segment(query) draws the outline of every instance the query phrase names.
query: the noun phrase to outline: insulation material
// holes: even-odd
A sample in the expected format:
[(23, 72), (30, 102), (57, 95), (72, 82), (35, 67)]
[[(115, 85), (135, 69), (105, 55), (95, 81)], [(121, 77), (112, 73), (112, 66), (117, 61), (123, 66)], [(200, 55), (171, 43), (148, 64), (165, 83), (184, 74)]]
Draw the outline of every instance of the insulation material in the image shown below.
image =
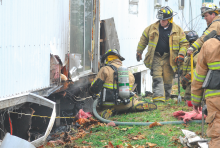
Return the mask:
[[(202, 120), (202, 110), (201, 112), (200, 110), (198, 115), (195, 111), (187, 112), (181, 111), (177, 111), (173, 113), (173, 116), (184, 121), (186, 124), (187, 121), (194, 120)], [(206, 118), (206, 115), (204, 115), (204, 118)]]

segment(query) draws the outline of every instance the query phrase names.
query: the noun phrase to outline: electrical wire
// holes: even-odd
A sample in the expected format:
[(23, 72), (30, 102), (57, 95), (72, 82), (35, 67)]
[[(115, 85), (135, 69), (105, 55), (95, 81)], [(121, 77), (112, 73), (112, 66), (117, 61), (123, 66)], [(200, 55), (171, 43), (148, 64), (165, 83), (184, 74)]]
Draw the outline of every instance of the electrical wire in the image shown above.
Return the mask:
[[(187, 23), (187, 25), (198, 17), (200, 16), (200, 14), (198, 15), (197, 16)], [(184, 29), (185, 31), (185, 28)]]
[(193, 28), (192, 30), (195, 30), (197, 26), (201, 20), (201, 17), (198, 22), (197, 20), (196, 26), (195, 24)]
[[(183, 12), (182, 10), (182, 15), (185, 21), (186, 26), (188, 29), (189, 31), (190, 29), (188, 25), (187, 23), (186, 25), (186, 20), (184, 16)], [(185, 28), (184, 27), (184, 29), (185, 29)]]

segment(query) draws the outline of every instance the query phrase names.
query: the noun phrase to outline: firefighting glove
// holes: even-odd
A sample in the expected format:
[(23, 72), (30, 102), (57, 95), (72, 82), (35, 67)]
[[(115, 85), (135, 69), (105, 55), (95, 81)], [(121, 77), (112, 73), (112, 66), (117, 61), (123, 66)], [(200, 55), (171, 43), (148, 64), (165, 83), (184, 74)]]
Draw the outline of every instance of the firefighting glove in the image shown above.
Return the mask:
[(181, 82), (183, 90), (184, 89), (185, 90), (187, 86), (186, 82), (182, 80)]
[(188, 85), (190, 80), (191, 80), (191, 74), (189, 72), (188, 74), (184, 76), (181, 83), (183, 84), (181, 85), (186, 85), (187, 86)]
[(202, 108), (202, 112), (207, 116), (208, 115), (207, 106), (208, 105), (204, 105)]
[(141, 60), (142, 60), (142, 54), (138, 52), (136, 54), (136, 58), (138, 62)]
[(177, 62), (181, 62), (181, 64), (184, 60), (184, 56), (182, 55), (178, 55), (175, 59), (176, 64)]
[(190, 55), (196, 50), (193, 46), (189, 47), (187, 50), (187, 54)]
[(105, 81), (102, 81), (99, 77), (97, 80), (93, 82), (93, 84), (89, 89), (89, 91), (92, 95), (93, 93), (98, 94), (101, 90), (103, 86), (104, 82)]

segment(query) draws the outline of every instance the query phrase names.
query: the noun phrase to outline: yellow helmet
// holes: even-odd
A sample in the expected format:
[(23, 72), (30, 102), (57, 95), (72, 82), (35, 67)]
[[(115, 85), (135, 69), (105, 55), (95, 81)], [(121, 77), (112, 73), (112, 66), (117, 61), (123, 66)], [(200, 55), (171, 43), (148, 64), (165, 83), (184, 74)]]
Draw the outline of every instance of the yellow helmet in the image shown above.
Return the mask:
[(204, 16), (204, 14), (208, 12), (216, 12), (214, 13), (219, 14), (219, 10), (215, 4), (213, 3), (203, 3), (201, 9), (201, 14), (203, 18)]

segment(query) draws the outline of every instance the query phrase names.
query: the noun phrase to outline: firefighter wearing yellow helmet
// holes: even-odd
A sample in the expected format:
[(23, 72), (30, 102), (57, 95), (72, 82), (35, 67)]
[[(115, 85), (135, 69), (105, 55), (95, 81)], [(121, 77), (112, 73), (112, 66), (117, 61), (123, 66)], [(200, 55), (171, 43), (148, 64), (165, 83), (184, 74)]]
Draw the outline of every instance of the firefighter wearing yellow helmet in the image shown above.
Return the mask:
[(153, 101), (155, 102), (160, 101), (164, 102), (170, 98), (170, 96), (172, 85), (174, 74), (177, 70), (177, 64), (183, 62), (185, 57), (188, 46), (188, 42), (184, 33), (180, 26), (179, 26), (173, 22), (173, 16), (177, 14), (168, 6), (162, 8), (158, 11), (157, 16), (158, 21), (154, 23), (149, 26), (143, 31), (142, 35), (138, 44), (136, 57), (138, 61), (142, 60), (142, 54), (148, 44), (148, 51), (145, 56), (144, 63), (147, 68), (151, 69), (151, 74), (153, 77)]
[(203, 3), (201, 9), (201, 16), (205, 19), (207, 23), (207, 27), (200, 38), (199, 38), (187, 49), (187, 53), (190, 55), (195, 51), (202, 47), (203, 44), (205, 40), (204, 41), (205, 36), (206, 38), (214, 35), (210, 34), (211, 32), (213, 33), (214, 31), (219, 32), (220, 30), (220, 18), (219, 14), (220, 10), (214, 3)]
[(157, 109), (157, 105), (153, 103), (141, 101), (139, 101), (132, 96), (135, 95), (131, 92), (131, 88), (132, 88), (135, 81), (135, 79), (132, 73), (128, 71), (127, 67), (126, 67), (122, 65), (122, 61), (125, 60), (119, 53), (117, 49), (110, 49), (102, 56), (101, 61), (101, 62), (106, 65), (100, 69), (95, 79), (92, 83), (90, 89), (89, 89), (91, 93), (96, 94), (100, 93), (99, 104), (100, 107), (102, 111), (101, 116), (102, 117), (106, 119), (112, 116), (116, 113), (118, 112), (129, 111), (148, 111), (152, 110)]

